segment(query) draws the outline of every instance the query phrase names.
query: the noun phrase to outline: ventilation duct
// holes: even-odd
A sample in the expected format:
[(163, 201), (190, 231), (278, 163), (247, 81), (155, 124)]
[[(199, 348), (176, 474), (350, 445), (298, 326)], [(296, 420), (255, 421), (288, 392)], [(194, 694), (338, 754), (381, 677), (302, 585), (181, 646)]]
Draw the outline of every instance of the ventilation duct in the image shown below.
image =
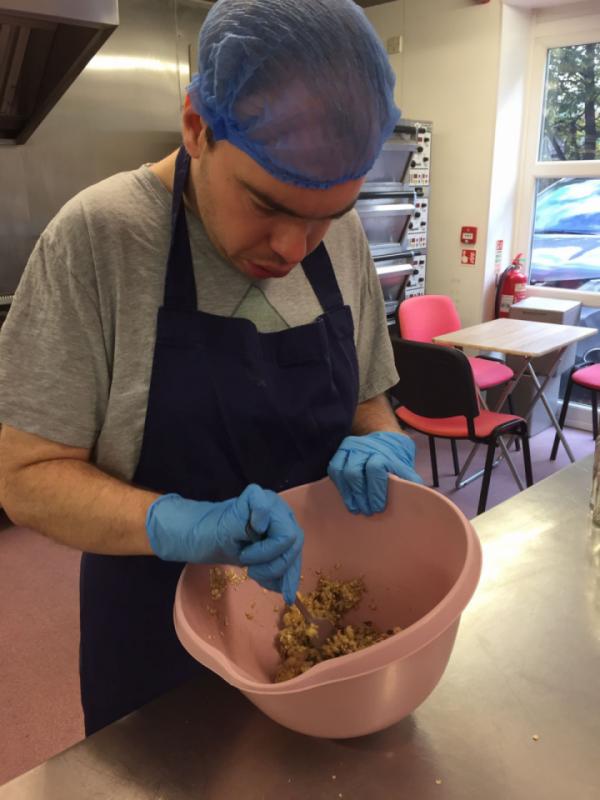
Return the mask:
[(25, 142), (88, 62), (118, 25), (118, 0), (0, 0), (0, 139), (17, 145)]

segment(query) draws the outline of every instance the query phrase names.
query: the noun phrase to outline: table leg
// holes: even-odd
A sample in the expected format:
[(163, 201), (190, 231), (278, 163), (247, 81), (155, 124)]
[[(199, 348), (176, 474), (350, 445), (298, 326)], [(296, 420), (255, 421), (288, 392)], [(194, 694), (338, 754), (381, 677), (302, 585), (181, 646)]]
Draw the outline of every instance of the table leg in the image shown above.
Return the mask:
[[(469, 453), (461, 470), (455, 481), (455, 488), (462, 488), (483, 475), (484, 469), (480, 470), (472, 475), (465, 477), (467, 471), (480, 445), (476, 443)], [(509, 395), (510, 395), (526, 370), (530, 361), (524, 357), (522, 367), (516, 372), (511, 380), (507, 382), (494, 411), (500, 411)], [(524, 488), (523, 484), (519, 477), (515, 467), (508, 453), (505, 443), (500, 439), (499, 444), (507, 460), (514, 478), (520, 490)], [(480, 399), (485, 408), (485, 403), (480, 395)], [(494, 464), (495, 467), (500, 461), (500, 457)]]
[[(507, 446), (504, 441), (502, 436), (498, 439), (498, 443), (506, 460), (510, 470), (521, 492), (525, 487), (519, 476), (517, 471), (511, 458), (509, 454)], [(501, 461), (501, 456), (497, 462), (497, 463)]]
[(560, 362), (566, 350), (566, 346), (556, 351), (556, 356), (541, 384), (531, 362), (527, 363), (527, 368), (536, 388), (536, 391), (526, 411), (523, 415), (529, 422), (534, 406), (540, 398), (549, 417), (549, 418), (559, 437), (571, 461), (574, 462), (575, 458), (552, 409), (544, 394), (544, 390), (549, 380), (556, 374)]
[[(532, 379), (537, 390), (534, 400), (531, 407), (532, 408), (538, 397), (541, 399), (547, 413), (558, 436), (566, 451), (571, 462), (575, 462), (575, 458), (571, 449), (568, 443), (552, 409), (543, 392), (544, 387), (551, 376), (554, 370), (549, 370), (549, 374), (541, 385), (539, 380), (531, 364), (529, 364), (528, 368)], [(559, 358), (562, 353), (561, 351)]]

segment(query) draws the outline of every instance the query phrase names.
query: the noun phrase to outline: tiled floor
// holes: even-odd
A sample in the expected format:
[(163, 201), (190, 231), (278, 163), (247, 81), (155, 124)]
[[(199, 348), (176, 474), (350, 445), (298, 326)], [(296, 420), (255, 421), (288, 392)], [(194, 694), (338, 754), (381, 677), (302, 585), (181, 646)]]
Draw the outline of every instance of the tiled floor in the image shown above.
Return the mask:
[[(78, 578), (79, 554), (29, 531), (17, 533), (4, 522), (0, 529), (0, 726), (0, 784), (27, 770), (77, 741), (83, 734), (78, 688)], [(479, 480), (459, 491), (454, 490), (449, 444), (441, 441), (438, 447), (441, 489), (471, 518), (475, 513), (480, 486)], [(548, 461), (552, 438), (547, 430), (531, 440), (534, 477), (536, 481), (570, 463), (562, 449), (557, 463)], [(492, 480), (488, 508), (515, 494), (516, 487), (506, 465), (502, 464), (495, 470)], [(591, 434), (569, 429), (568, 437), (578, 460), (594, 450)], [(427, 482), (431, 480), (427, 441), (418, 435), (417, 468)], [(463, 443), (459, 449), (464, 455), (469, 446)], [(521, 455), (516, 453), (516, 464), (521, 465)]]

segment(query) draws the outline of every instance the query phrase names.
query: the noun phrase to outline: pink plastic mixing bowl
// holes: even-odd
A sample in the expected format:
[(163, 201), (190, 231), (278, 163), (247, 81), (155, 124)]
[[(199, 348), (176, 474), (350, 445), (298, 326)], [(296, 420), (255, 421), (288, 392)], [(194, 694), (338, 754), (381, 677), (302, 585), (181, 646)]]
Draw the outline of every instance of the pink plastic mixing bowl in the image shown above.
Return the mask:
[(183, 572), (177, 590), (174, 614), (177, 633), (183, 645), (195, 658), (238, 689), (270, 718), (291, 729), (314, 736), (333, 738), (353, 737), (378, 731), (402, 719), (424, 701), (441, 678), (453, 646), (461, 614), (474, 593), (481, 570), (481, 548), (475, 532), (460, 510), (443, 496), (422, 486), (391, 478), (386, 512), (370, 517), (350, 515), (329, 478), (282, 493), (289, 503), (305, 533), (302, 591), (310, 591), (316, 586), (318, 570), (331, 577), (349, 580), (363, 575), (368, 591), (359, 608), (345, 617), (350, 622), (372, 620), (381, 630), (401, 626), (403, 631), (367, 649), (319, 664), (302, 675), (280, 684), (271, 682), (280, 658), (274, 644), (283, 606), (281, 595), (263, 591), (252, 579), (228, 587), (219, 601), (210, 598), (208, 565), (188, 565)]

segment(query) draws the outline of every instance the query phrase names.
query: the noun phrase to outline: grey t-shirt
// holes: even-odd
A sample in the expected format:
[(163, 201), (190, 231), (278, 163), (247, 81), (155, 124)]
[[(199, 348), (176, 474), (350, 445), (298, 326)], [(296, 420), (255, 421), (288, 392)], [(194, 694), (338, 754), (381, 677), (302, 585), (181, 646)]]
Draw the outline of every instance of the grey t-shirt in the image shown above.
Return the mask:
[[(102, 469), (126, 481), (133, 477), (141, 448), (154, 349), (157, 311), (162, 304), (170, 230), (170, 193), (146, 165), (134, 171), (118, 174), (84, 190), (67, 203), (43, 232), (29, 260), (6, 321), (0, 333), (0, 422), (69, 446), (92, 447), (92, 460)], [(300, 266), (283, 278), (253, 281), (238, 271), (214, 250), (199, 219), (187, 211), (199, 309), (216, 315), (245, 317), (253, 321), (262, 333), (310, 323), (323, 312)], [(360, 374), (359, 403), (380, 394), (398, 381), (387, 329), (381, 291), (362, 228), (354, 211), (332, 224), (325, 241), (345, 302), (352, 308)]]

